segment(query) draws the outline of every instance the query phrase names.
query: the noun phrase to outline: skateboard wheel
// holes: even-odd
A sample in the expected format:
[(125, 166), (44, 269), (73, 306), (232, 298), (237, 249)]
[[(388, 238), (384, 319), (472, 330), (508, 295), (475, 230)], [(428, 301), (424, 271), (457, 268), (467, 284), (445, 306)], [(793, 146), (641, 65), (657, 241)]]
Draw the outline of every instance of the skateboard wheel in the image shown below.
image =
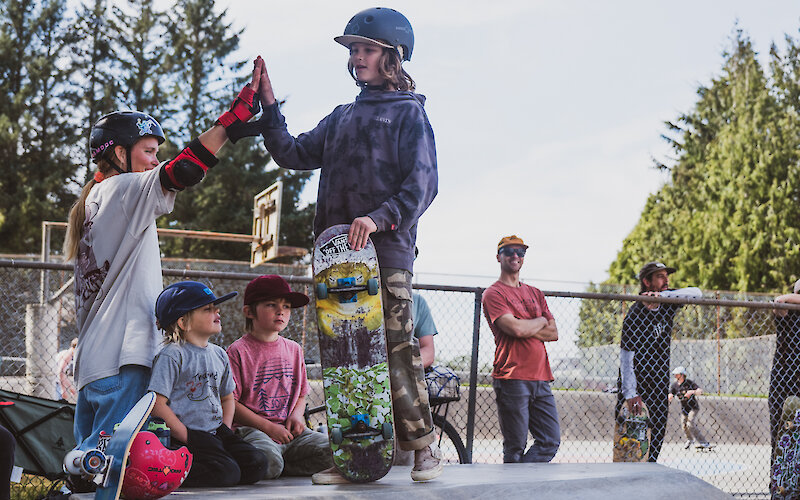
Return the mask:
[(96, 449), (86, 451), (81, 460), (81, 467), (86, 474), (95, 475), (101, 473), (105, 465), (106, 457), (102, 452)]
[(379, 290), (378, 284), (378, 280), (375, 278), (370, 278), (367, 283), (367, 288), (369, 296), (370, 295), (377, 295)]
[(393, 438), (393, 427), (391, 422), (384, 422), (382, 425), (382, 435), (385, 440), (389, 440)]
[(72, 450), (68, 452), (64, 459), (64, 468), (67, 473), (75, 475), (78, 475), (82, 473), (80, 463), (84, 453), (80, 450)]
[(330, 428), (330, 435), (331, 441), (335, 444), (340, 444), (343, 440), (343, 435), (342, 430), (340, 425), (336, 424)]
[(322, 300), (326, 299), (328, 295), (328, 291), (327, 286), (325, 283), (317, 283), (316, 286), (316, 291), (317, 299), (322, 299)]

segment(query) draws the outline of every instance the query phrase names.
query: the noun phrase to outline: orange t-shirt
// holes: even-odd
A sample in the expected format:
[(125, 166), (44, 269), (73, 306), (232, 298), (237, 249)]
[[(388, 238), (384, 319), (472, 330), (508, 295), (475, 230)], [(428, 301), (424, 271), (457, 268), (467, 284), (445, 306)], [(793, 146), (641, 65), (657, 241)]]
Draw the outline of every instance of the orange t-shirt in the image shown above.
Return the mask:
[(553, 319), (543, 293), (538, 289), (522, 283), (516, 288), (497, 281), (484, 292), (482, 300), (485, 317), (494, 335), (496, 346), (493, 375), (497, 379), (506, 379), (544, 381), (552, 381), (553, 379), (544, 342), (534, 338), (516, 338), (502, 332), (494, 323), (499, 317), (509, 313), (519, 319), (533, 319), (541, 316), (549, 320)]

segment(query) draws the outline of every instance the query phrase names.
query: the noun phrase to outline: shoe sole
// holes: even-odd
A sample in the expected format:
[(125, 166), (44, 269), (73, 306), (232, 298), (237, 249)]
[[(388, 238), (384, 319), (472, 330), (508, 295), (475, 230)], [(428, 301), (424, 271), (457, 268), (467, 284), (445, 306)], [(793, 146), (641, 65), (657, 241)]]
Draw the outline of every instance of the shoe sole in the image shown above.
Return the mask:
[(440, 462), (437, 466), (430, 469), (418, 471), (412, 470), (411, 475), (412, 480), (417, 481), (426, 481), (434, 479), (440, 476), (443, 471), (443, 467)]
[(317, 485), (327, 485), (348, 484), (354, 484), (343, 477), (334, 478), (314, 479), (312, 476), (312, 484)]

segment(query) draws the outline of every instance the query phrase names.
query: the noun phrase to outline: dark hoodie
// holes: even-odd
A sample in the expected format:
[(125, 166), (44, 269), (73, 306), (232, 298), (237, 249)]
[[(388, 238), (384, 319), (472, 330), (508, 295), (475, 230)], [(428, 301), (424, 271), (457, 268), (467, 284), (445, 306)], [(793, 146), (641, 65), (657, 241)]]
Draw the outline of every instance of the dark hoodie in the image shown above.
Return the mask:
[(437, 194), (438, 174), (433, 132), (423, 107), (425, 96), (405, 91), (363, 90), (354, 102), (338, 106), (313, 129), (294, 138), (288, 133), (284, 119), (276, 104), (265, 109), (266, 129), (262, 129), (266, 147), (278, 165), (286, 169), (305, 170), (321, 169), (314, 227), (315, 236), (334, 224), (350, 224), (356, 217), (369, 216), (379, 229), (371, 235), (382, 267), (412, 270), (418, 220)]

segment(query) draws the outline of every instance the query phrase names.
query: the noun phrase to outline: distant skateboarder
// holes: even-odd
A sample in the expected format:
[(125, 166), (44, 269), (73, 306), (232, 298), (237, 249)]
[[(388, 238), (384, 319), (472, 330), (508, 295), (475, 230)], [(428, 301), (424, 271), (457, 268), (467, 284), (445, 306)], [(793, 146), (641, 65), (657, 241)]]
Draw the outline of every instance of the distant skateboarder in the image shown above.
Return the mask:
[(676, 381), (672, 383), (668, 397), (670, 403), (674, 397), (677, 397), (681, 404), (682, 412), (682, 426), (687, 438), (685, 448), (687, 449), (696, 441), (698, 449), (706, 449), (710, 447), (709, 443), (704, 437), (697, 424), (697, 418), (699, 411), (699, 404), (696, 396), (702, 395), (702, 390), (693, 380), (686, 378), (686, 371), (683, 366), (679, 366), (672, 371)]

